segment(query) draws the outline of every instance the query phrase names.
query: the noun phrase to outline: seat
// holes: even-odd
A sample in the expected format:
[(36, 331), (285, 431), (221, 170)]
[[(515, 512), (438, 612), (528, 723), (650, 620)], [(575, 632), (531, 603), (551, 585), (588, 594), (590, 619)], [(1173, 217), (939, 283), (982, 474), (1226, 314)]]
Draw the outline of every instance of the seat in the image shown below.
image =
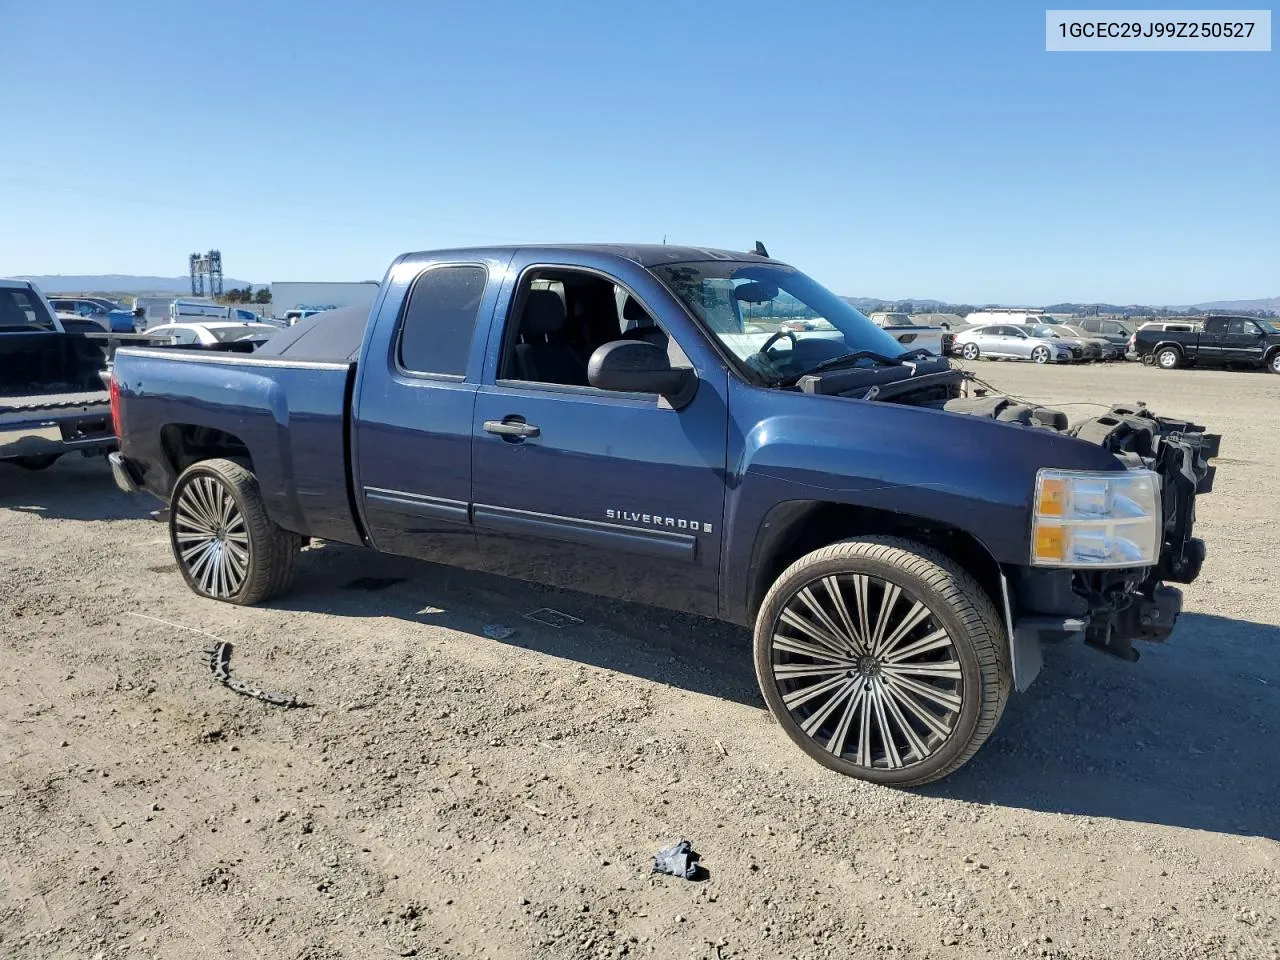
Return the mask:
[(515, 368), (519, 379), (527, 381), (586, 386), (588, 382), (586, 366), (565, 337), (566, 317), (564, 303), (554, 290), (529, 290), (522, 312), (519, 329), (519, 340), (514, 349)]
[(623, 327), (622, 340), (643, 340), (654, 344), (665, 352), (668, 347), (668, 337), (656, 324), (653, 319), (634, 297), (628, 295), (623, 307)]

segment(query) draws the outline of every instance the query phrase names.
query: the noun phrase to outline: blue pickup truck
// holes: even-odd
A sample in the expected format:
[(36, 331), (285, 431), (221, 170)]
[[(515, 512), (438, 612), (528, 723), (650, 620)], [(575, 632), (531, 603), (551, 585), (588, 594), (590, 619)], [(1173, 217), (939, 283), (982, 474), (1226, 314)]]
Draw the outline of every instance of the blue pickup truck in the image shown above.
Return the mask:
[(190, 589), (202, 596), (246, 605), (286, 590), (303, 540), (320, 538), (753, 625), (755, 664), (764, 698), (787, 734), (817, 761), (845, 774), (903, 787), (938, 779), (967, 761), (994, 730), (1012, 688), (1025, 689), (1041, 667), (1041, 643), (1075, 637), (1129, 661), (1134, 640), (1165, 640), (1181, 610), (1181, 594), (1164, 581), (1189, 582), (1199, 573), (1205, 545), (1192, 536), (1195, 497), (1211, 489), (1218, 438), (1193, 424), (1159, 418), (1140, 405), (1070, 426), (1061, 412), (985, 392), (945, 358), (907, 349), (809, 276), (764, 254), (669, 246), (580, 245), (448, 250), (404, 255), (391, 266), (370, 313), (339, 310), (308, 318), (249, 356), (122, 348), (116, 355), (111, 393), (121, 450), (111, 457), (117, 484), (164, 499), (174, 555)]

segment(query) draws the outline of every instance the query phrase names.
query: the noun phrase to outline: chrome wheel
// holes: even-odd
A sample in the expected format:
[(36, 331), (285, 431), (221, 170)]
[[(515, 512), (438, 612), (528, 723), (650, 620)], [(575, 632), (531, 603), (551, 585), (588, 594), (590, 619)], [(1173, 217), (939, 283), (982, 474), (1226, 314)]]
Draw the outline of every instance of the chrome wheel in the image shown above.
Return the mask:
[(973, 343), (966, 343), (962, 349), (962, 355), (966, 360), (976, 360), (979, 354), (979, 349), (977, 345)]
[(1280, 350), (1271, 357), (1269, 364), (1270, 368), (1273, 373), (1280, 374)]
[(1043, 364), (1048, 362), (1050, 358), (1050, 353), (1048, 348), (1042, 346), (1034, 349), (1031, 356), (1032, 360), (1038, 364)]
[(773, 624), (770, 655), (772, 678), (783, 704), (800, 731), (831, 756), (866, 770), (901, 770), (928, 760), (950, 739), (965, 700), (962, 668), (953, 638), (927, 605), (894, 583), (868, 574), (833, 574), (810, 581), (790, 596)]
[(184, 485), (173, 507), (173, 535), (175, 551), (193, 583), (209, 596), (224, 599), (234, 597), (243, 587), (250, 568), (251, 547), (243, 513), (233, 495), (212, 475), (195, 475)]
[(1176, 350), (1168, 349), (1160, 352), (1157, 358), (1158, 365), (1163, 369), (1173, 369), (1177, 367), (1179, 359), (1179, 355)]

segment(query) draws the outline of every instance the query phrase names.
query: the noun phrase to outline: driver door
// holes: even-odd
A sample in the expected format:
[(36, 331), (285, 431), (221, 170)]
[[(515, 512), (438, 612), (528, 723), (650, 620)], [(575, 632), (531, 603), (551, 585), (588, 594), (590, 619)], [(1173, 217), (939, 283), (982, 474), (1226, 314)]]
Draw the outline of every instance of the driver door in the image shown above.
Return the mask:
[[(633, 298), (671, 341), (691, 357), (657, 309), (664, 302), (660, 287), (643, 273), (625, 277), (609, 275), (606, 268), (583, 270), (581, 253), (574, 263), (554, 263), (543, 249), (536, 260), (515, 260), (499, 302), (472, 421), (474, 523), (483, 567), (496, 573), (601, 595), (710, 615), (717, 613), (727, 445), (727, 369), (693, 362), (700, 379), (692, 401), (678, 410), (657, 396), (596, 389), (577, 376), (540, 379), (554, 369), (560, 374), (587, 369), (569, 361), (569, 349), (586, 358), (607, 339), (622, 339), (627, 320), (618, 304)], [(546, 354), (564, 353), (563, 362), (522, 364), (520, 348), (530, 343)], [(560, 306), (544, 295), (561, 289)]]

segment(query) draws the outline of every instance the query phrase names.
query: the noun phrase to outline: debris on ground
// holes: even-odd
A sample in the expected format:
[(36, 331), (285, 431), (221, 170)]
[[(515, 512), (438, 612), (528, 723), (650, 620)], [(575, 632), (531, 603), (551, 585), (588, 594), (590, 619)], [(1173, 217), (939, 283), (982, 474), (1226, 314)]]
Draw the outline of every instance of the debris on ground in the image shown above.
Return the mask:
[(567, 626), (580, 624), (584, 622), (581, 618), (547, 607), (542, 607), (524, 615), (527, 619), (560, 629)]
[(698, 880), (705, 874), (705, 870), (699, 863), (700, 855), (693, 850), (689, 840), (681, 840), (673, 846), (660, 850), (654, 858), (651, 873), (672, 875), (689, 880)]
[(237, 693), (260, 700), (266, 703), (287, 707), (298, 707), (305, 706), (296, 696), (269, 692), (232, 677), (230, 669), (230, 661), (233, 645), (230, 641), (220, 640), (212, 650), (206, 651), (210, 668), (215, 680)]
[(515, 629), (499, 624), (488, 624), (483, 627), (483, 632), (485, 636), (491, 639), (502, 641), (508, 639), (515, 634)]

